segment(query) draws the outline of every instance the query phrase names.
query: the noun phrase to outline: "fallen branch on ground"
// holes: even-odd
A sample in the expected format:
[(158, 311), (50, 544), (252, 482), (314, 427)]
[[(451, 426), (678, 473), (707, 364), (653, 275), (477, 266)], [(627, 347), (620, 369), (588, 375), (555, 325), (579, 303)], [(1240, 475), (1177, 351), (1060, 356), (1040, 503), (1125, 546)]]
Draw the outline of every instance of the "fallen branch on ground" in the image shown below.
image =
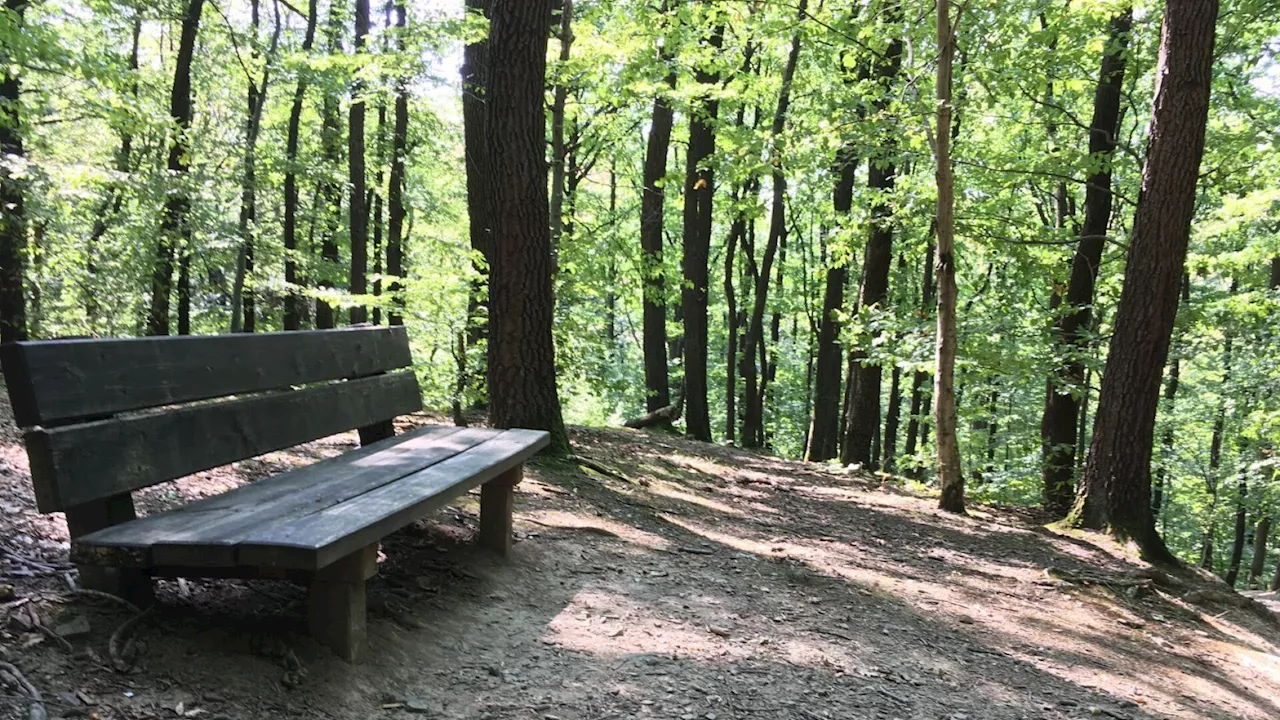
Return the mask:
[(47, 714), (43, 699), (39, 692), (14, 665), (6, 662), (0, 662), (0, 672), (8, 675), (26, 694), (32, 703), (29, 709), (29, 720), (46, 720)]

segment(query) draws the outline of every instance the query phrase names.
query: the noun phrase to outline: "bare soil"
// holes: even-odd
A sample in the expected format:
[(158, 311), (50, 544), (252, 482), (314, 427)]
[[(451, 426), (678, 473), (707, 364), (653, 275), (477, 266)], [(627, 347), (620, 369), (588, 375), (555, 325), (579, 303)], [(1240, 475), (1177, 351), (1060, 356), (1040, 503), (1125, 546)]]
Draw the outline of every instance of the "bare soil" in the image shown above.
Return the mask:
[[(159, 583), (160, 604), (128, 633), (137, 640), (134, 666), (122, 673), (111, 666), (109, 639), (133, 613), (113, 603), (67, 594), (74, 579), (63, 518), (35, 513), (24, 451), (7, 416), (0, 419), (0, 569), (13, 594), (0, 602), (0, 654), (42, 693), (49, 717), (146, 718), (245, 718), (603, 720), (607, 718), (953, 720), (1128, 718), (1280, 718), (1280, 626), (1273, 615), (1192, 570), (1173, 577), (1150, 573), (1125, 550), (1097, 537), (1050, 531), (1027, 511), (982, 507), (962, 518), (935, 511), (933, 501), (870, 478), (640, 431), (575, 430), (572, 440), (586, 462), (537, 460), (518, 489), (517, 544), (511, 559), (500, 561), (473, 546), (477, 512), (474, 497), (386, 539), (380, 574), (371, 587), (370, 659), (357, 667), (340, 662), (303, 633), (302, 590), (290, 584), (193, 581)], [(137, 493), (140, 510), (153, 512), (349, 448), (356, 439), (340, 436)], [(29, 718), (29, 704), (16, 684), (0, 679), (0, 718)]]

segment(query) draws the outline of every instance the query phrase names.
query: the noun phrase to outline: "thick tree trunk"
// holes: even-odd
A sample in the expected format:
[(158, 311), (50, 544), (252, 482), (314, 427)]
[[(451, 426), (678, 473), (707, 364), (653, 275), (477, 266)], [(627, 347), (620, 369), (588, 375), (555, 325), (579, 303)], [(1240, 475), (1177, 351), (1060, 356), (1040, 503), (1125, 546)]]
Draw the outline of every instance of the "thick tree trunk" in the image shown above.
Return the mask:
[[(894, 190), (896, 170), (893, 158), (897, 144), (892, 131), (886, 131), (878, 152), (868, 164), (868, 187), (872, 196), (871, 219), (868, 240), (865, 250), (858, 304), (860, 312), (875, 312), (887, 298), (889, 275), (892, 264), (892, 209), (888, 197)], [(860, 348), (855, 357), (859, 368), (853, 376), (850, 408), (841, 455), (842, 464), (860, 463), (873, 467), (873, 438), (880, 425), (880, 412), (882, 369), (878, 361), (864, 362), (867, 353)], [(894, 35), (873, 69), (879, 95), (873, 105), (873, 112), (879, 117), (887, 108), (894, 81), (900, 69), (903, 46), (902, 41)], [(900, 5), (895, 1), (884, 5), (885, 21), (894, 24), (901, 19)], [(879, 334), (877, 330), (867, 342), (874, 344)]]
[(567, 454), (570, 450), (557, 393), (552, 327), (554, 311), (547, 174), (544, 151), (546, 127), (544, 93), (548, 36), (553, 0), (494, 0), (491, 9), (491, 66), (487, 96), (486, 143), (492, 169), (488, 179), (493, 208), (494, 253), (490, 279), (491, 327), (489, 362), (490, 418), (494, 427), (524, 427), (551, 431), (551, 453)]
[(954, 389), (957, 323), (956, 313), (957, 293), (954, 253), (954, 188), (950, 156), (951, 132), (952, 64), (955, 51), (955, 35), (951, 23), (949, 2), (937, 2), (937, 25), (939, 52), (936, 89), (937, 105), (936, 169), (937, 192), (937, 319), (936, 364), (933, 398), (941, 508), (948, 511), (963, 513), (965, 509), (964, 488), (956, 428), (956, 403)]
[(1148, 561), (1176, 563), (1156, 530), (1150, 504), (1150, 468), (1154, 423), (1159, 399), (1162, 370), (1166, 360), (1178, 302), (1206, 128), (1218, 2), (1214, 0), (1171, 0), (1166, 4), (1161, 37), (1153, 117), (1136, 218), (1122, 292), (1102, 384), (1089, 457), (1071, 520), (1078, 525), (1109, 528), (1118, 538), (1135, 540)]
[[(553, 268), (558, 268), (558, 258), (563, 230), (563, 220), (567, 155), (565, 137), (565, 120), (569, 86), (561, 79), (555, 84), (551, 114), (551, 159), (550, 220)], [(562, 68), (570, 61), (573, 38), (572, 30), (573, 0), (559, 0), (561, 5), (559, 13), (559, 62)]]
[[(299, 148), (301, 115), (309, 81), (309, 70), (304, 66), (299, 69), (286, 132), (286, 166), (284, 180), (283, 237), (285, 252), (285, 273), (286, 293), (284, 301), (283, 329), (287, 331), (300, 330), (305, 313), (298, 269), (297, 217), (299, 200), (298, 173), (298, 152)], [(301, 50), (303, 56), (309, 56), (314, 43), (318, 13), (318, 0), (309, 0), (305, 34)]]
[[(682, 343), (685, 369), (686, 429), (691, 438), (706, 441), (712, 440), (709, 417), (707, 368), (708, 362), (708, 308), (709, 261), (714, 191), (714, 174), (709, 161), (716, 147), (715, 124), (720, 101), (713, 95), (696, 100), (691, 115), (686, 166), (684, 209), (684, 237), (682, 307), (684, 334)], [(719, 73), (699, 67), (694, 77), (705, 93), (719, 83)], [(716, 26), (704, 42), (713, 55), (718, 54), (723, 43), (724, 26)]]
[[(752, 309), (746, 332), (742, 364), (746, 405), (744, 409), (742, 443), (744, 447), (756, 448), (764, 446), (763, 389), (760, 385), (760, 372), (767, 372), (767, 365), (763, 360), (757, 366), (757, 354), (764, 355), (764, 319), (773, 264), (780, 245), (784, 243), (787, 232), (785, 213), (787, 188), (786, 172), (784, 168), (784, 144), (783, 135), (790, 103), (790, 95), (801, 48), (801, 35), (797, 32), (793, 37), (784, 69), (776, 108), (770, 132), (770, 162), (772, 169), (772, 192), (770, 229), (756, 281)], [(807, 0), (800, 0), (797, 11), (799, 22), (803, 23), (807, 9)]]
[[(323, 183), (323, 192), (318, 193), (326, 208), (325, 221), (322, 231), (321, 252), (317, 285), (322, 290), (329, 290), (335, 287), (340, 278), (341, 270), (339, 263), (338, 230), (341, 218), (342, 186), (327, 178)], [(342, 132), (339, 97), (330, 89), (324, 93), (321, 111), (321, 137), (322, 153), (326, 168), (336, 169), (341, 161)], [(340, 3), (335, 2), (330, 5), (326, 28), (327, 51), (331, 56), (341, 53), (341, 37), (343, 17)], [(317, 297), (315, 307), (315, 324), (318, 329), (332, 329), (339, 320), (338, 311), (325, 298)]]
[[(666, 94), (660, 91), (654, 102), (643, 170), (640, 229), (643, 300), (643, 348), (647, 411), (654, 412), (670, 404), (667, 336), (666, 331), (666, 295), (663, 254), (664, 236), (665, 178), (667, 171), (667, 158), (673, 124), (673, 109)], [(665, 80), (667, 88), (674, 91), (676, 82), (676, 72), (668, 71)], [(671, 58), (660, 52), (659, 60), (667, 64)]]
[[(11, 175), (12, 161), (0, 163), (0, 205), (5, 209), (0, 215), (0, 342), (5, 343), (27, 339), (26, 303), (24, 292), (26, 244), (26, 229), (24, 207), (24, 180)], [(21, 83), (19, 74), (5, 67), (0, 83), (0, 148), (0, 158), (24, 158), (21, 117)], [(6, 9), (21, 25), (28, 0), (5, 0)]]
[[(364, 83), (358, 79), (351, 84), (352, 101), (349, 110), (348, 128), (349, 210), (350, 264), (350, 293), (354, 296), (364, 295), (367, 291), (368, 245), (368, 210), (366, 202), (365, 121), (366, 107), (363, 97)], [(370, 27), (370, 13), (369, 0), (355, 0), (354, 25), (354, 53), (358, 59), (364, 52)], [(351, 324), (365, 323), (368, 317), (367, 306), (359, 302), (352, 306), (349, 316)]]
[(1084, 219), (1073, 261), (1065, 308), (1060, 310), (1054, 329), (1054, 341), (1060, 344), (1065, 361), (1050, 382), (1041, 423), (1042, 450), (1044, 460), (1042, 478), (1045, 509), (1056, 518), (1066, 517), (1075, 495), (1074, 474), (1077, 439), (1077, 419), (1080, 409), (1080, 388), (1084, 383), (1085, 371), (1083, 357), (1088, 350), (1087, 330), (1090, 325), (1095, 284), (1109, 226), (1113, 202), (1111, 160), (1116, 144), (1128, 41), (1133, 14), (1127, 9), (1111, 21), (1107, 52), (1103, 57), (1095, 97), (1089, 140), (1090, 154), (1097, 170), (1089, 176), (1086, 188)]
[[(406, 272), (405, 262), (407, 237), (405, 230), (406, 207), (405, 200), (407, 139), (409, 114), (408, 101), (408, 78), (403, 75), (396, 79), (396, 91), (394, 103), (392, 140), (388, 195), (388, 225), (386, 251), (386, 271), (390, 278), (387, 291), (391, 296), (391, 309), (388, 314), (388, 323), (393, 326), (402, 325), (406, 304), (403, 282)], [(395, 5), (397, 50), (402, 56), (408, 51), (407, 0), (396, 0)]]
[(169, 313), (175, 252), (181, 253), (179, 265), (179, 334), (189, 334), (189, 275), (191, 230), (189, 223), (190, 200), (185, 184), (189, 166), (189, 148), (186, 136), (191, 126), (193, 110), (191, 92), (191, 67), (204, 0), (190, 0), (183, 19), (170, 102), (170, 113), (176, 129), (170, 141), (167, 166), (173, 187), (167, 194), (160, 225), (159, 240), (151, 280), (151, 297), (147, 325), (148, 335), (168, 335), (170, 331)]

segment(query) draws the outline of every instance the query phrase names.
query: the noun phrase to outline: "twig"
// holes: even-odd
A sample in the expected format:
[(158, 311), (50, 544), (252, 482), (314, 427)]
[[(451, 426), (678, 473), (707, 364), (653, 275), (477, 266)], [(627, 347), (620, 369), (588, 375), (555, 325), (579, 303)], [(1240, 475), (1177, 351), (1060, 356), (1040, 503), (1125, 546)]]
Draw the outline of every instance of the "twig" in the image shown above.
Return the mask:
[(74, 649), (70, 642), (65, 638), (58, 634), (36, 618), (34, 625), (43, 634), (57, 642), (65, 651), (72, 652)]
[(0, 670), (9, 674), (12, 678), (26, 693), (31, 702), (29, 710), (29, 720), (46, 720), (47, 714), (42, 696), (39, 692), (14, 665), (6, 662), (0, 662)]
[[(123, 650), (120, 646), (121, 640), (125, 638), (131, 630), (152, 612), (155, 606), (151, 606), (120, 625), (110, 638), (108, 649), (113, 667), (119, 672), (127, 672), (132, 666), (132, 654), (133, 642), (131, 638), (126, 641)], [(128, 660), (124, 659), (125, 654), (129, 656)]]
[(138, 614), (142, 612), (140, 608), (128, 600), (106, 592), (83, 588), (78, 588), (63, 595), (63, 598), (78, 597), (85, 597), (109, 600), (130, 609), (133, 613)]

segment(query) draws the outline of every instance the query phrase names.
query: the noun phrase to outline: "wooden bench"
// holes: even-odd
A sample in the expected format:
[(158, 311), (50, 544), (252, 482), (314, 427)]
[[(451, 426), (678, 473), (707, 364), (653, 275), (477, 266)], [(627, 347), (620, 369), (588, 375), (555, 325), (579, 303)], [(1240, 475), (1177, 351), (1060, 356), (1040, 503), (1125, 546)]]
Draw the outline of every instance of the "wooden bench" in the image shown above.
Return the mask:
[[(425, 427), (396, 437), (391, 419), (422, 408), (404, 328), (360, 327), (325, 331), (190, 337), (23, 342), (0, 346), (0, 359), (17, 424), (23, 428), (38, 510), (65, 513), (81, 584), (145, 604), (152, 601), (152, 577), (288, 578), (309, 583), (307, 616), (312, 635), (349, 661), (358, 660), (365, 644), (365, 581), (375, 574), (378, 540), (480, 485), (480, 542), (504, 555), (510, 546), (513, 489), (522, 477), (522, 463), (548, 443), (547, 432)], [(136, 518), (131, 492), (187, 475), (358, 428), (362, 448), (155, 515)]]

